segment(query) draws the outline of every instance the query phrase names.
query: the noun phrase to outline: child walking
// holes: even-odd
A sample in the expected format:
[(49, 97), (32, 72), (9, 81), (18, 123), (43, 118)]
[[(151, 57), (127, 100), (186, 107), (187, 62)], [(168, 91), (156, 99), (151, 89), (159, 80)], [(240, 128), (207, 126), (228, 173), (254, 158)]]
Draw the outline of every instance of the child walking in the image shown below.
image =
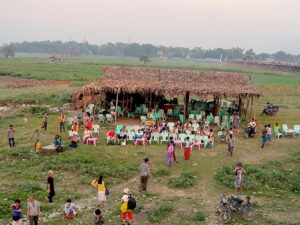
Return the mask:
[(170, 141), (167, 151), (167, 163), (168, 167), (172, 167), (173, 163), (173, 159), (174, 145), (174, 141)]

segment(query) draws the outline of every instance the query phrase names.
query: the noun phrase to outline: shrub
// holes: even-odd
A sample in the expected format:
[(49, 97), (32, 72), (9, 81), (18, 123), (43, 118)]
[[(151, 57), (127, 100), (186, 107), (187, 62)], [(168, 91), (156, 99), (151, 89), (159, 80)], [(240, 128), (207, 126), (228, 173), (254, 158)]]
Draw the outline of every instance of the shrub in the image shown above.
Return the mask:
[(154, 223), (159, 222), (163, 219), (167, 217), (174, 209), (175, 208), (171, 205), (166, 203), (163, 204), (156, 207), (151, 211), (148, 214), (148, 218), (151, 223)]
[(32, 194), (36, 192), (41, 191), (43, 190), (39, 184), (35, 182), (29, 181), (28, 182), (22, 183), (20, 187), (19, 186), (19, 191), (22, 192), (29, 193), (27, 194)]
[(205, 219), (205, 217), (203, 213), (201, 212), (197, 212), (193, 218), (194, 221), (204, 221)]
[(137, 205), (135, 209), (134, 208), (134, 213), (138, 213), (142, 212), (142, 211), (144, 207), (143, 205)]
[(162, 168), (158, 169), (156, 172), (152, 173), (156, 176), (169, 176), (170, 175), (170, 171), (164, 168)]
[(168, 185), (173, 188), (187, 188), (191, 186), (195, 185), (196, 181), (195, 175), (194, 177), (193, 174), (189, 173), (182, 173), (180, 177), (176, 178), (170, 178), (168, 182)]

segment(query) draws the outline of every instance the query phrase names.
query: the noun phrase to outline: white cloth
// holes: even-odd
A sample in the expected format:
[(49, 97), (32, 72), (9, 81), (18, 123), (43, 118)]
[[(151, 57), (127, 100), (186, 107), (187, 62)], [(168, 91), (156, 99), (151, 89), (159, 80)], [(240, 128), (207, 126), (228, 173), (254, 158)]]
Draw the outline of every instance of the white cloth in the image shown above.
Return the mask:
[(98, 204), (102, 205), (103, 204), (106, 202), (106, 198), (105, 191), (98, 191)]
[(128, 202), (128, 195), (124, 194), (122, 198), (123, 203), (124, 202)]

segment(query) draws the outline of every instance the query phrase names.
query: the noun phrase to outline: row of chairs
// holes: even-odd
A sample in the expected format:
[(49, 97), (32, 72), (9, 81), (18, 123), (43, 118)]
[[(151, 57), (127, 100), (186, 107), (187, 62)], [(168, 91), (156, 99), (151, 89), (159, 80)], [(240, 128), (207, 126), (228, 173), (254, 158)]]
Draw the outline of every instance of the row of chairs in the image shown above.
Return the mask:
[[(198, 143), (206, 148), (208, 140), (208, 136), (192, 135), (193, 134), (188, 135), (184, 133), (178, 135), (173, 133), (163, 132), (161, 133), (155, 132), (151, 134), (151, 139), (150, 137), (149, 143), (152, 144), (153, 142), (160, 143), (168, 142), (171, 136), (175, 142), (176, 141), (185, 142), (187, 137), (189, 137), (189, 140), (195, 143)], [(127, 141), (133, 141), (134, 143), (134, 137), (135, 139), (136, 133), (132, 131), (128, 133), (127, 134)]]
[(284, 136), (288, 136), (292, 135), (293, 136), (300, 135), (300, 125), (294, 125), (293, 129), (289, 129), (287, 124), (283, 124), (282, 126), (282, 130), (280, 132), (274, 125), (274, 133), (277, 138), (284, 137)]

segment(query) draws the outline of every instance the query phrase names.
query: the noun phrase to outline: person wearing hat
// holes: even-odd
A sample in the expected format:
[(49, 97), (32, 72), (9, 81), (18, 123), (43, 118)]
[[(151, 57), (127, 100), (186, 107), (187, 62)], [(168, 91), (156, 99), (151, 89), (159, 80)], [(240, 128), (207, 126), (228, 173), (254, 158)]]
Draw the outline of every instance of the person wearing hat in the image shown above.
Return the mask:
[(40, 216), (40, 202), (36, 201), (33, 195), (28, 198), (27, 211), (27, 220), (28, 220), (30, 225), (38, 225), (38, 220)]
[(139, 170), (140, 168), (140, 186), (139, 190), (140, 192), (143, 191), (147, 191), (147, 185), (148, 179), (150, 175), (150, 170), (149, 159), (147, 158), (145, 158), (143, 163), (141, 164)]
[(55, 196), (54, 181), (53, 175), (53, 171), (51, 170), (49, 170), (48, 173), (47, 187), (47, 191), (49, 194), (47, 197), (49, 201), (49, 203), (53, 203), (53, 196)]
[(123, 221), (122, 225), (125, 225), (125, 224), (128, 216), (128, 223), (127, 225), (130, 225), (132, 221), (132, 210), (128, 209), (128, 204), (130, 192), (128, 188), (125, 188), (123, 191), (124, 194), (121, 200), (122, 204), (120, 209), (121, 209), (122, 214), (121, 219), (122, 217), (122, 223)]

